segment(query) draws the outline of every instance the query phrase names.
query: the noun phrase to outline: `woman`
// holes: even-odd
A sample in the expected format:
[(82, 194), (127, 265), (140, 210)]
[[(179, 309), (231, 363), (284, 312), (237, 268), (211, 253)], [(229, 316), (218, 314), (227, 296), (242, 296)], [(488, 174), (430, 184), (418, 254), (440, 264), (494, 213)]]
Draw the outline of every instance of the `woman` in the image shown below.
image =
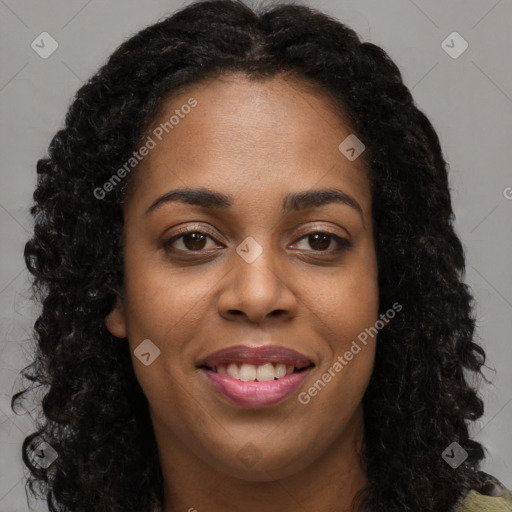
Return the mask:
[(38, 184), (34, 196), (35, 230), (24, 255), (44, 308), (35, 325), (39, 349), (34, 363), (23, 371), (36, 384), (50, 386), (43, 400), (44, 419), (23, 444), (23, 459), (47, 497), (50, 510), (97, 511), (206, 510), (419, 511), (512, 510), (509, 492), (493, 477), (479, 471), (484, 447), (469, 438), (467, 423), (481, 417), (484, 405), (462, 371), (479, 375), (486, 354), (473, 340), (472, 296), (463, 281), (464, 252), (454, 229), (446, 166), (435, 131), (402, 82), (399, 70), (381, 48), (361, 41), (350, 28), (314, 9), (284, 4), (257, 13), (238, 1), (220, 0), (193, 4), (128, 39), (78, 92), (66, 118), (66, 126), (52, 139), (48, 157), (38, 161)]

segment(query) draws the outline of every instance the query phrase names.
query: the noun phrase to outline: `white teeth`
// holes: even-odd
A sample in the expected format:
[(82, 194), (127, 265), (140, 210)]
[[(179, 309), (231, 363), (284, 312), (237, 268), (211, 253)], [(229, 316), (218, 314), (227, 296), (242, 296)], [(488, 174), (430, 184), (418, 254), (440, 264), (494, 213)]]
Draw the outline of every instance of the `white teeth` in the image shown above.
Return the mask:
[(227, 374), (231, 377), (237, 379), (239, 379), (239, 371), (238, 367), (235, 363), (231, 363), (227, 368)]
[[(277, 370), (274, 370), (274, 366), (270, 363), (266, 363), (257, 367), (257, 373), (256, 377), (258, 381), (269, 381), (274, 380), (275, 377), (281, 376), (277, 374)], [(277, 366), (282, 366), (281, 364)]]
[(255, 366), (251, 364), (242, 364), (239, 374), (239, 380), (246, 381), (252, 381), (256, 379), (257, 372)]
[(239, 367), (236, 363), (230, 363), (227, 367), (221, 365), (215, 368), (218, 374), (226, 374), (235, 379), (247, 382), (256, 380), (260, 382), (269, 381), (276, 379), (282, 378), (293, 373), (295, 369), (295, 367), (291, 365), (266, 363), (261, 365), (243, 364)]
[[(286, 365), (282, 364), (277, 364), (275, 370), (275, 375), (277, 378), (281, 378), (287, 375), (287, 369)], [(291, 366), (293, 373), (293, 366)]]

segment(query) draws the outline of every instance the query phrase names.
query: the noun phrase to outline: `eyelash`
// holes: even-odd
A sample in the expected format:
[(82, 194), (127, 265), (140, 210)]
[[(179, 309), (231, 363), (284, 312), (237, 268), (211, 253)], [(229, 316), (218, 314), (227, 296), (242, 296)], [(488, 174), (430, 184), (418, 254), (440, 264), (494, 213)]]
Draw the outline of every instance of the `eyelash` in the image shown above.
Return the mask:
[[(171, 246), (176, 241), (180, 239), (185, 235), (195, 233), (208, 236), (216, 241), (215, 237), (216, 235), (205, 228), (199, 229), (193, 226), (189, 226), (162, 243), (162, 247), (169, 252), (193, 253), (198, 254), (211, 252), (211, 250), (199, 250), (195, 251), (191, 250), (176, 249)], [(345, 251), (353, 247), (353, 244), (348, 239), (327, 231), (315, 230), (302, 235), (296, 242), (315, 234), (324, 234), (333, 238), (338, 245), (339, 248), (327, 250), (311, 250), (318, 254), (333, 254)]]

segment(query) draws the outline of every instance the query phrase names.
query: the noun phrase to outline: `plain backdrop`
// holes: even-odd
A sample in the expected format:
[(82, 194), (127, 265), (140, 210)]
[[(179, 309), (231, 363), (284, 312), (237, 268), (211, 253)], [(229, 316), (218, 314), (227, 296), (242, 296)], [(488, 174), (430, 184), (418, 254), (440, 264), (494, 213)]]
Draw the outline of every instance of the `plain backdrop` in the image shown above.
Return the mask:
[[(363, 39), (382, 46), (397, 64), (420, 109), (429, 117), (440, 137), (446, 159), (450, 165), (449, 176), (457, 230), (466, 250), (467, 265), (466, 282), (471, 286), (477, 303), (478, 336), (488, 355), (487, 375), (493, 382), (480, 390), (486, 404), (485, 416), (472, 427), (473, 435), (488, 448), (483, 469), (501, 479), (506, 486), (512, 487), (512, 402), (511, 341), (512, 317), (512, 169), (512, 2), (505, 0), (451, 0), (447, 1), (393, 0), (306, 0), (298, 2), (319, 8), (351, 26)], [(22, 438), (33, 431), (30, 415), (16, 416), (9, 407), (18, 372), (30, 361), (28, 349), (36, 310), (29, 300), (29, 276), (22, 257), (24, 245), (31, 234), (32, 220), (29, 211), (36, 179), (35, 161), (45, 156), (51, 138), (63, 125), (64, 116), (78, 87), (99, 68), (120, 43), (140, 29), (190, 3), (170, 0), (0, 0), (0, 231), (1, 235), (0, 302), (0, 511), (5, 512), (28, 511), (24, 488), (26, 472), (20, 454)], [(31, 46), (46, 31), (59, 46), (48, 58), (42, 58)], [(47, 510), (42, 502), (32, 502), (36, 510)]]

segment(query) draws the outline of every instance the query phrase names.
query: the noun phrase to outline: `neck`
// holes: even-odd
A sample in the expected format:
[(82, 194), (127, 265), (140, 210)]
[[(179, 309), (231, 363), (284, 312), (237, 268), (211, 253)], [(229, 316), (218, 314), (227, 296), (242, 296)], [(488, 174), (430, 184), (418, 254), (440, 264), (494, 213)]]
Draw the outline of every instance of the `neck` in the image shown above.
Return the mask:
[(302, 509), (318, 512), (349, 512), (354, 495), (367, 485), (366, 475), (360, 459), (364, 436), (363, 410), (359, 408), (342, 434), (315, 459), (301, 471), (295, 472), (291, 469), (284, 472), (288, 475), (283, 477), (283, 467), (278, 474), (271, 469), (263, 470), (257, 481), (243, 479), (237, 476), (236, 471), (229, 472), (217, 470), (186, 448), (178, 439), (170, 437), (168, 431), (159, 431), (162, 425), (154, 425), (157, 439), (165, 439), (165, 445), (159, 442), (159, 449), (164, 481), (164, 501), (163, 512), (187, 511), (192, 512), (223, 512), (234, 509), (250, 512), (295, 512)]

